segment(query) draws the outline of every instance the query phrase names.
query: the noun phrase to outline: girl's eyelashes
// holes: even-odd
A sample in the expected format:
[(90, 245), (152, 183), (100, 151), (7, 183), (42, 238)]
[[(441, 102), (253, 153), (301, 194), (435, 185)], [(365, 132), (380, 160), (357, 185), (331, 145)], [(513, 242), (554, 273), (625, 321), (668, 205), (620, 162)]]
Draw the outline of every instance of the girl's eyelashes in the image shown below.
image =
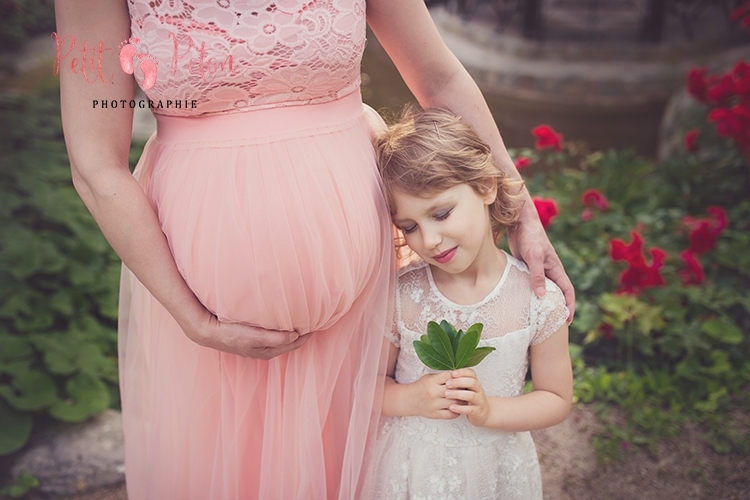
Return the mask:
[(437, 220), (443, 220), (447, 218), (451, 213), (453, 209), (453, 208), (439, 212), (432, 216)]
[[(431, 216), (436, 220), (441, 221), (447, 219), (452, 212), (453, 208), (448, 209), (440, 211)], [(418, 228), (417, 223), (409, 226), (399, 228), (404, 235), (409, 234), (414, 232)]]

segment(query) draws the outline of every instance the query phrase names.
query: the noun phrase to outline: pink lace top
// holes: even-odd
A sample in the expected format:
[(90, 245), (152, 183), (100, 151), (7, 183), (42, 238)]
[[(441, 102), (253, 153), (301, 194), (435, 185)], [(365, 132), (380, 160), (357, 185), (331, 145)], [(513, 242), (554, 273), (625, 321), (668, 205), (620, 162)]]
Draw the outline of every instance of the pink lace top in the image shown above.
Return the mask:
[[(360, 84), (360, 62), (365, 43), (365, 0), (133, 0), (128, 0), (131, 23), (131, 43), (137, 50), (133, 60), (134, 76), (151, 100), (161, 100), (165, 107), (153, 109), (155, 113), (176, 116), (191, 116), (233, 112), (270, 107), (328, 102), (353, 92)], [(166, 107), (168, 101), (182, 101), (181, 107)], [(196, 101), (196, 108), (186, 106), (184, 101)]]

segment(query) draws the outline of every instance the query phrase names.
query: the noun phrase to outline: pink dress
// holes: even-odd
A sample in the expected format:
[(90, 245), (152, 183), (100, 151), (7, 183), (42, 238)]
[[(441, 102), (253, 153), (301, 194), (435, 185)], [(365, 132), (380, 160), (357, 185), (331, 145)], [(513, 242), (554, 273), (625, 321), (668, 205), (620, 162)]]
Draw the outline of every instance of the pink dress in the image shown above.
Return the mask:
[(299, 349), (266, 362), (247, 359), (198, 346), (188, 339), (172, 318), (127, 269), (123, 269), (120, 322), (120, 368), (129, 500), (211, 500), (356, 498), (362, 475), (365, 446), (374, 430), (385, 350), (383, 340), (395, 275), (390, 224), (379, 181), (370, 139), (374, 112), (363, 106), (359, 92), (359, 66), (365, 42), (365, 0), (129, 0), (135, 75), (154, 106), (159, 128), (146, 147), (135, 174), (154, 207), (181, 273), (198, 298), (223, 321), (243, 322), (273, 329), (313, 332), (311, 340)]

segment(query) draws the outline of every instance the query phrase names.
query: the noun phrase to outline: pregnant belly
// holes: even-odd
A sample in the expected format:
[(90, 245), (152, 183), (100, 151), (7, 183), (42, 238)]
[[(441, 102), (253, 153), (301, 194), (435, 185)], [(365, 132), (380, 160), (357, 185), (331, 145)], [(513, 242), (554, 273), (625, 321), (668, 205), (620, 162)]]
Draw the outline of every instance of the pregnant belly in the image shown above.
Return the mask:
[(388, 251), (390, 233), (366, 127), (359, 124), (348, 129), (261, 143), (219, 147), (203, 144), (180, 149), (167, 145), (160, 149), (147, 189), (154, 203), (180, 272), (201, 301), (222, 320), (244, 322), (272, 329), (294, 329), (303, 333), (327, 328), (347, 312)]

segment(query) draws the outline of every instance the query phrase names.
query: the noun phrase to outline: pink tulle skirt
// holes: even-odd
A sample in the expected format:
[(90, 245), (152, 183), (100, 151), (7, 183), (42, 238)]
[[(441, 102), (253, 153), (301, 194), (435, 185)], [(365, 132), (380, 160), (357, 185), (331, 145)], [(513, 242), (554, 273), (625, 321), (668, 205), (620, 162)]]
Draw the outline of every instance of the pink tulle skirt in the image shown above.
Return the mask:
[(157, 134), (148, 142), (135, 174), (156, 210), (180, 272), (202, 303), (223, 321), (242, 322), (274, 329), (312, 332), (312, 339), (297, 350), (268, 361), (246, 359), (199, 346), (189, 340), (171, 317), (127, 269), (123, 269), (120, 310), (120, 368), (129, 500), (300, 499), (354, 498), (363, 472), (363, 457), (378, 416), (385, 357), (384, 340), (394, 282), (394, 257), (391, 227), (380, 185), (371, 142), (374, 113), (363, 106), (358, 92), (331, 103), (279, 108), (197, 118), (159, 117)]

